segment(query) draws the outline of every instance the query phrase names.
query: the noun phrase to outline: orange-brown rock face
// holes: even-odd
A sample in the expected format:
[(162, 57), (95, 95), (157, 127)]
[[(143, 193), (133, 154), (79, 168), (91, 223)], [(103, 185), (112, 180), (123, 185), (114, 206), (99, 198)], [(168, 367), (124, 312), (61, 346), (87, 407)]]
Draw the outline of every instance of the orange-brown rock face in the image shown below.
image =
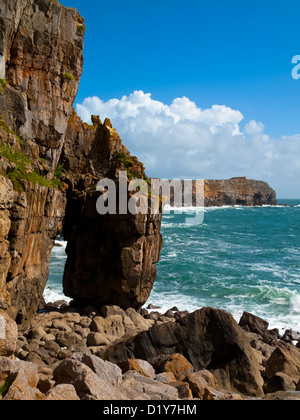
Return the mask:
[(0, 207), (0, 305), (9, 311), (12, 317), (23, 323), (35, 313), (47, 282), (50, 257), (55, 237), (61, 232), (66, 204), (66, 195), (63, 188), (59, 189), (51, 180), (61, 154), (68, 122), (77, 91), (82, 70), (83, 56), (83, 20), (75, 9), (67, 9), (57, 2), (45, 0), (30, 0), (26, 1), (9, 0), (0, 3), (0, 173), (1, 202)]
[(205, 180), (205, 206), (216, 206), (233, 205), (252, 206), (273, 205), (277, 205), (276, 193), (267, 183), (260, 181), (250, 180), (244, 177), (239, 178), (234, 178), (227, 180)]
[(107, 177), (117, 182), (119, 169), (127, 170), (129, 177), (146, 178), (143, 165), (127, 151), (117, 133), (112, 127), (109, 120), (105, 120), (104, 125), (99, 121), (92, 127), (82, 123), (77, 116), (72, 116), (67, 133), (65, 147), (62, 155), (61, 162), (72, 174), (72, 184), (69, 188), (68, 195), (68, 203), (63, 235), (68, 242), (67, 252), (68, 256), (64, 277), (64, 290), (66, 295), (72, 298), (80, 305), (89, 303), (98, 306), (109, 304), (115, 304), (125, 308), (142, 306), (148, 299), (157, 275), (156, 265), (159, 259), (162, 246), (161, 227), (162, 212), (157, 215), (145, 215), (117, 214), (99, 215), (96, 210), (96, 203), (100, 194), (95, 190), (95, 186), (100, 179)]
[(101, 178), (117, 179), (120, 168), (128, 171), (128, 179), (139, 178), (147, 179), (144, 166), (130, 154), (108, 118), (102, 123), (99, 117), (93, 117), (93, 125), (84, 124), (72, 109), (82, 71), (84, 21), (75, 9), (67, 9), (54, 0), (8, 0), (0, 3), (0, 308), (7, 310), (19, 323), (26, 324), (36, 311), (47, 281), (50, 257), (55, 237), (63, 231), (68, 243), (68, 258), (64, 280), (65, 293), (77, 301), (91, 303), (96, 305), (116, 303), (123, 307), (139, 306), (147, 300), (156, 277), (156, 264), (159, 258), (162, 244), (160, 232), (161, 213), (156, 216), (100, 216), (96, 211), (96, 204), (99, 194), (94, 187)]
[(83, 20), (75, 9), (67, 9), (57, 2), (46, 0), (31, 0), (27, 1), (9, 0), (0, 2), (0, 78), (8, 83), (0, 98), (1, 114), (12, 129), (25, 140), (24, 144), (27, 154), (44, 159), (51, 170), (56, 168), (63, 143), (68, 121), (77, 92), (83, 64)]
[(39, 184), (28, 183), (24, 192), (19, 193), (15, 192), (14, 199), (14, 203), (10, 211), (12, 223), (9, 236), (11, 261), (8, 272), (6, 289), (8, 293), (11, 304), (11, 311), (13, 318), (17, 318), (18, 321), (23, 323), (31, 318), (35, 313), (44, 291), (48, 279), (49, 271), (49, 265), (51, 253), (55, 239), (62, 229), (62, 225), (66, 203), (66, 198), (64, 193), (58, 190), (38, 185)]

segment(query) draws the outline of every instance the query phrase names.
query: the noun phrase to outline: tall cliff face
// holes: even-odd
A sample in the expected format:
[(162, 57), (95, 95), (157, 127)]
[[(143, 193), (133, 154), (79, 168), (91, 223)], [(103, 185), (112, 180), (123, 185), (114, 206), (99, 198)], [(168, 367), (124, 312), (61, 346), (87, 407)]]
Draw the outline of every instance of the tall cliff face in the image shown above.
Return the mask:
[(81, 28), (83, 20), (76, 10), (65, 8), (57, 2), (46, 0), (10, 0), (0, 2), (0, 168), (1, 172), (0, 185), (9, 201), (5, 203), (5, 195), (0, 210), (0, 218), (4, 227), (0, 235), (0, 259), (1, 289), (0, 298), (3, 307), (8, 309), (12, 317), (24, 323), (35, 313), (47, 281), (50, 257), (55, 237), (61, 232), (66, 204), (66, 195), (62, 188), (58, 190), (59, 180), (53, 179), (53, 173), (57, 165), (65, 139), (65, 134), (82, 71), (83, 57), (83, 34)]
[(262, 181), (250, 180), (244, 177), (234, 178), (227, 180), (205, 180), (205, 206), (209, 207), (212, 206), (237, 205), (248, 206), (277, 205), (276, 193), (267, 183)]
[(147, 300), (156, 276), (156, 264), (161, 250), (160, 215), (154, 221), (146, 216), (142, 221), (138, 216), (128, 220), (121, 217), (106, 218), (95, 215), (97, 194), (95, 187), (100, 178), (107, 177), (117, 179), (119, 170), (125, 163), (131, 177), (145, 177), (143, 165), (128, 152), (108, 119), (102, 124), (99, 118), (94, 117), (94, 126), (85, 125), (74, 112), (72, 107), (77, 91), (82, 70), (84, 21), (75, 9), (67, 9), (54, 0), (8, 0), (0, 2), (0, 305), (22, 324), (26, 324), (35, 313), (47, 282), (50, 257), (56, 236), (63, 231), (69, 243), (68, 250), (69, 256), (64, 280), (66, 293), (78, 301), (86, 301), (98, 304), (123, 302), (122, 306), (138, 305)]
[[(196, 183), (194, 180), (192, 187), (192, 201), (193, 206), (199, 205), (199, 199), (197, 202), (197, 194), (204, 199), (204, 207), (236, 206), (234, 205), (249, 206), (277, 205), (276, 193), (266, 182), (254, 180), (251, 180), (245, 177), (239, 177), (226, 180), (205, 180), (203, 184), (204, 186), (204, 192), (197, 190)], [(171, 190), (170, 199), (170, 204), (181, 207), (183, 205), (185, 198), (185, 186), (182, 180), (182, 195), (180, 192), (179, 197), (175, 195), (173, 190)]]
[(75, 9), (67, 9), (57, 2), (48, 0), (9, 0), (0, 2), (0, 78), (8, 83), (1, 95), (0, 104), (2, 116), (11, 129), (23, 139), (26, 153), (36, 158), (44, 159), (48, 170), (55, 169), (63, 146), (65, 133), (82, 72), (83, 58), (83, 35), (84, 21)]
[(115, 179), (117, 187), (119, 170), (127, 170), (129, 178), (147, 179), (143, 165), (128, 152), (108, 119), (102, 124), (99, 118), (94, 117), (94, 127), (87, 126), (74, 114), (69, 122), (61, 163), (72, 176), (68, 192), (68, 202), (63, 234), (68, 243), (67, 250), (68, 257), (64, 275), (64, 290), (66, 295), (73, 298), (78, 305), (91, 304), (98, 306), (113, 304), (126, 308), (142, 306), (149, 298), (157, 273), (156, 267), (162, 247), (161, 227), (162, 211), (157, 215), (110, 215), (100, 216), (96, 210), (96, 202), (100, 194), (93, 188), (101, 178)]

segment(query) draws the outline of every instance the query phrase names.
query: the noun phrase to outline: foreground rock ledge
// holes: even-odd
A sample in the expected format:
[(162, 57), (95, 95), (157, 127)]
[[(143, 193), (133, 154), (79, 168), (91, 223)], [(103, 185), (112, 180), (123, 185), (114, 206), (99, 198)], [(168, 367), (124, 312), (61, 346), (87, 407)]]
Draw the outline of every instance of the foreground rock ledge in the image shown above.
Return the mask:
[(207, 369), (211, 371), (222, 385), (224, 389), (250, 396), (263, 396), (263, 380), (260, 373), (258, 362), (252, 349), (243, 332), (231, 315), (223, 311), (210, 308), (204, 308), (173, 323), (168, 323), (160, 325), (155, 325), (147, 331), (143, 332), (132, 338), (121, 342), (108, 348), (102, 355), (107, 360), (116, 363), (132, 358), (139, 358), (150, 362), (161, 355), (180, 353), (190, 360), (196, 371)]
[[(164, 315), (153, 317), (145, 309), (139, 314), (132, 308), (125, 311), (115, 306), (104, 306), (99, 313), (92, 307), (82, 309), (80, 313), (71, 308), (64, 309), (36, 315), (31, 328), (18, 337), (16, 324), (10, 320), (5, 312), (0, 314), (0, 320), (6, 328), (1, 328), (0, 353), (0, 399), (9, 400), (180, 400), (198, 399), (203, 400), (245, 400), (249, 399), (300, 400), (300, 340), (296, 347), (292, 340), (300, 335), (296, 332), (289, 330), (281, 337), (276, 330), (268, 331), (268, 323), (250, 313), (244, 313), (239, 326), (228, 313), (210, 308), (205, 308), (190, 314), (178, 311), (175, 307)], [(104, 356), (114, 362), (103, 360)]]

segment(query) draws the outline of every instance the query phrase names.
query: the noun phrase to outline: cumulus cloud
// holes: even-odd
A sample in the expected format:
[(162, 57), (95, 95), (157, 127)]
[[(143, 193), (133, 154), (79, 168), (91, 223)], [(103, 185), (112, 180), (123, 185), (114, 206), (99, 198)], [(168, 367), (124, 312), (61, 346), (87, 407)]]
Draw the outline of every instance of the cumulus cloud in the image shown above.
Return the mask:
[(246, 176), (250, 178), (266, 180), (284, 197), (300, 195), (300, 135), (288, 136), (276, 139), (265, 133), (265, 127), (261, 122), (253, 121), (246, 122), (242, 113), (224, 105), (214, 105), (208, 109), (202, 109), (186, 97), (174, 99), (170, 106), (152, 98), (150, 93), (136, 91), (119, 99), (112, 99), (106, 102), (97, 97), (86, 98), (83, 103), (77, 105), (77, 112), (85, 122), (90, 122), (91, 115), (99, 115), (102, 119), (109, 117), (129, 150), (145, 164), (149, 176), (165, 178), (200, 179), (221, 179), (236, 176)]

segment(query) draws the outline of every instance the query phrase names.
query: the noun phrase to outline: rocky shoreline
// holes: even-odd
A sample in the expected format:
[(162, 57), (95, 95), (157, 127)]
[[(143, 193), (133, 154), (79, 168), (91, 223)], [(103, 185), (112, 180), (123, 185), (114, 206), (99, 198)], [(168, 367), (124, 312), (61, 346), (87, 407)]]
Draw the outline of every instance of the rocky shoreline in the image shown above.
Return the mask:
[[(99, 117), (93, 116), (91, 125), (83, 123), (73, 109), (83, 68), (84, 20), (75, 9), (63, 7), (57, 0), (8, 0), (0, 4), (0, 154), (0, 400), (223, 400), (266, 399), (300, 399), (300, 353), (299, 334), (289, 330), (282, 338), (276, 330), (269, 331), (267, 322), (245, 312), (239, 326), (230, 314), (217, 309), (203, 308), (193, 313), (180, 312), (175, 307), (163, 314), (140, 309), (148, 300), (155, 280), (163, 241), (161, 234), (162, 198), (157, 215), (125, 214), (99, 215), (95, 207), (101, 193), (95, 187), (101, 179), (119, 180), (120, 170), (128, 173), (127, 185), (134, 179), (149, 181), (143, 164), (128, 151), (107, 117), (103, 124)], [(276, 204), (276, 194), (267, 184), (242, 178), (225, 181), (212, 181), (206, 184), (208, 205), (251, 205)], [(65, 294), (74, 300), (74, 308), (63, 302), (38, 306), (47, 284), (51, 251), (59, 234), (68, 242), (63, 284)]]
[(99, 311), (91, 306), (79, 309), (73, 308), (63, 301), (45, 306), (34, 318), (29, 328), (22, 330), (4, 312), (0, 311), (0, 349), (0, 399), (9, 400), (168, 400), (292, 400), (300, 400), (300, 333), (289, 330), (282, 337), (277, 330), (268, 330), (268, 322), (245, 312), (238, 325), (231, 315), (221, 310), (205, 308), (193, 313), (181, 312), (175, 307), (163, 314), (152, 308), (136, 310), (130, 308), (125, 311), (116, 306), (103, 306)]

